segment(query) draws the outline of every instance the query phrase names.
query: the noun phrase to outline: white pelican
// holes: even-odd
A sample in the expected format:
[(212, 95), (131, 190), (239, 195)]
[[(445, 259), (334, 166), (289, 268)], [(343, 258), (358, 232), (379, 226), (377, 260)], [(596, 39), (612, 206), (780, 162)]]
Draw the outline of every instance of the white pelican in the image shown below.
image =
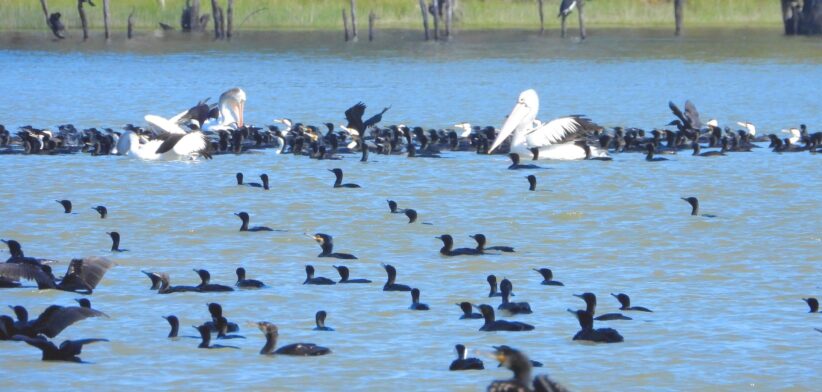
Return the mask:
[(790, 140), (791, 144), (795, 144), (799, 141), (801, 137), (801, 133), (799, 129), (795, 128), (791, 128), (789, 129), (782, 129), (782, 133), (787, 133), (791, 134)]
[(753, 137), (757, 136), (756, 135), (756, 129), (755, 125), (749, 122), (745, 121), (743, 122), (737, 122), (737, 124), (741, 126), (746, 128), (747, 132)]
[[(555, 119), (535, 126), (536, 116), (539, 109), (539, 99), (535, 90), (529, 89), (521, 93), (515, 106), (506, 120), (488, 152), (489, 154), (503, 143), (506, 138), (513, 133), (511, 143), (510, 152), (532, 157), (531, 148), (538, 148), (538, 159), (565, 160), (581, 160), (586, 158), (585, 148), (573, 142), (584, 138), (587, 133), (598, 127), (588, 119), (581, 116), (572, 116)], [(592, 147), (592, 156), (604, 156), (606, 152)]]
[(462, 122), (462, 123), (455, 124), (454, 127), (455, 127), (462, 130), (462, 133), (457, 136), (464, 138), (465, 138), (469, 137), (472, 131), (472, 127), (470, 123), (466, 122)]
[(240, 87), (235, 87), (224, 92), (220, 96), (218, 105), (219, 113), (217, 120), (208, 120), (200, 127), (204, 130), (210, 131), (227, 130), (233, 130), (242, 127), (244, 124), (243, 118), (244, 112), (244, 107), (246, 100), (246, 93)]
[(149, 139), (139, 136), (132, 131), (126, 131), (121, 137), (117, 145), (118, 152), (123, 155), (131, 155), (146, 160), (163, 160), (194, 159), (201, 155), (211, 158), (207, 151), (210, 144), (202, 131), (195, 131), (187, 133), (177, 124), (166, 119), (155, 115), (145, 115), (145, 119), (158, 134), (158, 139)]

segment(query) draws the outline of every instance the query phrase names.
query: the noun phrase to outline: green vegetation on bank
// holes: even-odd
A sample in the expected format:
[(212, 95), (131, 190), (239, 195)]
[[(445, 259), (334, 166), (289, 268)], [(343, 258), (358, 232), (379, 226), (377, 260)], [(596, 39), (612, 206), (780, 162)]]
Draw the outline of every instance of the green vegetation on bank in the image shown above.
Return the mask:
[[(234, 23), (237, 30), (315, 29), (320, 30), (342, 29), (341, 10), (349, 7), (349, 0), (234, 0)], [(716, 26), (753, 27), (776, 26), (781, 23), (780, 2), (775, 0), (685, 0), (685, 27)], [(537, 0), (456, 0), (454, 26), (459, 29), (538, 28)], [(586, 21), (589, 28), (606, 27), (646, 27), (673, 26), (673, 0), (587, 0), (585, 5)], [(124, 30), (129, 13), (134, 11), (135, 28), (142, 30), (156, 29), (159, 21), (179, 28), (179, 18), (186, 0), (110, 0), (112, 11), (112, 29)], [(367, 16), (371, 10), (378, 16), (377, 28), (421, 29), (421, 15), (418, 0), (357, 0), (358, 28), (363, 30), (367, 29)], [(15, 31), (45, 29), (44, 19), (39, 0), (3, 0), (0, 4), (0, 30)], [(76, 0), (48, 0), (49, 12), (61, 12), (63, 22), (69, 30), (80, 29)], [(103, 29), (102, 0), (95, 0), (96, 7), (85, 6), (91, 29)], [(556, 16), (560, 0), (545, 0), (546, 29), (558, 28), (559, 22)], [(211, 14), (211, 0), (201, 0), (201, 14)], [(576, 28), (576, 14), (569, 18), (569, 28)], [(218, 0), (222, 7), (226, 7), (226, 0)]]

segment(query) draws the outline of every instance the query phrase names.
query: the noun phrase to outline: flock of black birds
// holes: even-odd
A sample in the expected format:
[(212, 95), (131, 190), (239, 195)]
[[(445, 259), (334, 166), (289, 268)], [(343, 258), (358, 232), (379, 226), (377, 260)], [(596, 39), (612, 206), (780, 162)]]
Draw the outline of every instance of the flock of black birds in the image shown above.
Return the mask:
[[(340, 154), (353, 154), (358, 149), (366, 162), (369, 150), (382, 154), (399, 154), (405, 144), (409, 157), (438, 157), (441, 150), (486, 152), (495, 135), (494, 127), (474, 127), (467, 137), (458, 136), (456, 131), (430, 130), (426, 133), (421, 127), (390, 126), (386, 128), (376, 127), (389, 107), (363, 122), (365, 104), (359, 103), (344, 112), (349, 124), (336, 133), (332, 124), (326, 123), (328, 131), (323, 135), (318, 128), (288, 121), (285, 133), (273, 125), (266, 130), (249, 126), (217, 135), (212, 143), (213, 154), (242, 152), (259, 148), (277, 148), (281, 152), (321, 159), (338, 159)], [(703, 133), (695, 108), (688, 101), (684, 114), (672, 102), (669, 106), (678, 119), (670, 122), (678, 131), (653, 130), (649, 139), (641, 129), (617, 127), (612, 134), (602, 131), (578, 142), (587, 147), (591, 140), (614, 152), (646, 151), (648, 161), (660, 160), (654, 153), (673, 153), (691, 147), (695, 156), (721, 156), (733, 151), (749, 151), (757, 140), (749, 131), (731, 132), (712, 125)], [(104, 339), (65, 340), (58, 346), (50, 340), (72, 324), (90, 317), (108, 317), (105, 313), (92, 308), (88, 299), (79, 299), (80, 306), (50, 305), (35, 320), (29, 320), (28, 312), (23, 306), (11, 306), (17, 320), (7, 315), (0, 316), (0, 340), (21, 341), (42, 350), (42, 360), (81, 361), (79, 355), (84, 345), (108, 340)], [(100, 256), (72, 260), (63, 278), (54, 277), (51, 266), (55, 261), (24, 256), (21, 244), (14, 240), (3, 240), (12, 256), (0, 266), (0, 287), (9, 288), (21, 287), (21, 280), (35, 281), (38, 289), (58, 289), (90, 295), (114, 263)], [(5, 153), (48, 154), (86, 152), (96, 155), (110, 155), (119, 135), (111, 129), (78, 131), (73, 125), (64, 125), (55, 133), (25, 125), (14, 137), (0, 125), (0, 146)], [(510, 346), (496, 346), (493, 357), (515, 374), (513, 379), (493, 382), (487, 389), (493, 391), (565, 391), (563, 387), (546, 376), (531, 377), (532, 366), (542, 366)], [(234, 286), (211, 283), (211, 275), (206, 269), (194, 269), (201, 281), (197, 286), (171, 286), (169, 274), (143, 270), (157, 294), (227, 292), (237, 289), (266, 289), (264, 282), (247, 278), (245, 269), (236, 268), (237, 281)], [(567, 309), (578, 321), (580, 329), (572, 339), (597, 343), (617, 343), (625, 340), (614, 328), (594, 328), (594, 321), (629, 320), (633, 319), (621, 313), (596, 314), (596, 294), (586, 292), (577, 296), (585, 302), (585, 309)], [(212, 332), (218, 340), (246, 338), (235, 334), (240, 327), (227, 319), (220, 304), (208, 303), (210, 320), (195, 326), (201, 340), (198, 347), (206, 349), (239, 348), (231, 345), (212, 344)], [(493, 305), (464, 302), (457, 303), (461, 312), (460, 319), (483, 319), (478, 331), (532, 331), (534, 326), (521, 321), (497, 319)], [(331, 350), (311, 343), (298, 343), (277, 347), (278, 326), (261, 320), (256, 325), (266, 338), (260, 354), (311, 356), (331, 354)], [(443, 257), (476, 256), (516, 252), (513, 247), (501, 245), (487, 246), (488, 240), (484, 234), (478, 233), (470, 236), (477, 244), (472, 248), (454, 248), (454, 237), (446, 233), (437, 237), (443, 244), (439, 252)], [(495, 309), (508, 317), (532, 313), (529, 302), (512, 302), (513, 283), (504, 277), (497, 288), (497, 276), (486, 277), (490, 288), (488, 297), (499, 297), (502, 301)], [(370, 284), (372, 280), (350, 277), (350, 267), (335, 264), (340, 280), (317, 276), (313, 265), (305, 265), (305, 285)], [(822, 133), (809, 134), (803, 125), (800, 137), (805, 146), (801, 147), (773, 136), (768, 138), (775, 152), (821, 151)], [(411, 310), (426, 311), (432, 309), (420, 301), (420, 289), (397, 283), (397, 269), (389, 264), (382, 264), (387, 276), (383, 291), (402, 291), (411, 293)], [(357, 260), (354, 254), (335, 252), (333, 236), (323, 233), (309, 235), (321, 248), (318, 258)], [(450, 364), (450, 370), (484, 369), (482, 359), (468, 358), (466, 346), (457, 344), (457, 359)], [(613, 294), (623, 312), (652, 312), (648, 308), (632, 305), (628, 294)], [(250, 215), (244, 211), (235, 213), (241, 220), (240, 232), (265, 232), (274, 230), (264, 226), (250, 226)], [(237, 185), (269, 190), (268, 174), (259, 175), (261, 182), (244, 182), (243, 173), (236, 173)], [(393, 200), (387, 200), (390, 213), (405, 214), (411, 225), (419, 216), (414, 209), (401, 209)], [(543, 286), (563, 286), (548, 268), (537, 268)], [(361, 188), (356, 183), (343, 183), (343, 171), (335, 167), (333, 188)], [(538, 165), (520, 163), (520, 156), (512, 153), (510, 169), (540, 170)], [(179, 338), (179, 319), (173, 315), (164, 316), (171, 328), (168, 338)], [(328, 313), (321, 310), (315, 314), (316, 331), (334, 331), (324, 323)], [(122, 252), (119, 233), (111, 231), (112, 252)], [(696, 197), (685, 197), (692, 208), (691, 215), (700, 215)], [(711, 147), (722, 146), (720, 151), (701, 153), (703, 139)], [(58, 200), (66, 214), (73, 213), (71, 200)], [(104, 205), (92, 207), (104, 220), (110, 212)], [(812, 312), (818, 311), (818, 300), (806, 298)], [(529, 175), (531, 191), (536, 189), (536, 176)], [(126, 129), (139, 133), (147, 131), (129, 124)]]
[[(345, 155), (360, 154), (360, 161), (367, 161), (370, 153), (389, 155), (405, 155), (411, 158), (442, 158), (441, 152), (470, 151), (486, 155), (498, 131), (494, 126), (464, 126), (459, 134), (457, 129), (425, 129), (419, 126), (391, 125), (383, 127), (378, 125), (390, 107), (367, 119), (362, 119), (366, 106), (360, 102), (344, 112), (348, 124), (337, 127), (328, 122), (319, 127), (283, 119), (278, 120), (285, 128), (275, 125), (259, 127), (248, 124), (233, 129), (205, 130), (209, 147), (200, 154), (206, 158), (221, 154), (236, 154), (272, 149), (278, 152), (329, 160), (342, 159)], [(775, 133), (760, 135), (751, 123), (740, 122), (742, 129), (720, 128), (715, 121), (702, 122), (694, 104), (687, 100), (684, 112), (670, 101), (669, 108), (676, 118), (666, 125), (676, 130), (660, 128), (647, 132), (642, 128), (615, 126), (610, 130), (594, 125), (595, 130), (574, 142), (584, 148), (588, 160), (612, 160), (612, 156), (591, 156), (591, 145), (611, 154), (630, 152), (646, 153), (646, 161), (664, 161), (670, 159), (656, 155), (670, 155), (689, 150), (696, 157), (718, 157), (737, 152), (746, 152), (762, 147), (754, 143), (768, 143), (768, 148), (778, 153), (806, 152), (815, 153), (822, 151), (822, 132), (810, 132), (805, 124), (788, 131), (792, 136), (781, 138)], [(0, 154), (63, 154), (86, 153), (94, 156), (121, 155), (116, 146), (125, 131), (150, 139), (161, 139), (175, 136), (164, 134), (151, 127), (143, 128), (128, 123), (120, 130), (90, 128), (79, 130), (72, 124), (62, 124), (55, 130), (23, 125), (14, 134), (0, 124)], [(196, 120), (185, 124), (193, 130), (199, 130), (199, 125), (220, 115), (218, 108), (201, 101), (189, 110), (185, 119)], [(521, 163), (519, 154), (511, 154), (511, 169), (537, 169), (538, 165)], [(505, 143), (502, 148), (494, 150), (493, 154), (508, 154), (508, 147)], [(538, 151), (535, 147), (527, 159), (538, 160)], [(339, 178), (336, 186), (350, 187)], [(259, 186), (268, 187), (264, 178)]]

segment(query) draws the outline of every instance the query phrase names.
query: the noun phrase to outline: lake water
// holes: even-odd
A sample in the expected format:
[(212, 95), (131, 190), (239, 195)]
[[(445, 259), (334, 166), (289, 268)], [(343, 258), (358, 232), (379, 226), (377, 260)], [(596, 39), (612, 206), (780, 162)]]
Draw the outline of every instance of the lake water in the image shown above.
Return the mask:
[[(87, 346), (82, 356), (90, 365), (40, 362), (36, 348), (3, 341), (0, 362), (8, 390), (96, 388), (333, 390), (352, 389), (481, 390), (493, 380), (511, 377), (488, 356), (493, 345), (509, 344), (546, 365), (533, 373), (547, 373), (573, 390), (818, 390), (820, 315), (809, 314), (801, 298), (822, 295), (819, 282), (822, 241), (820, 155), (776, 154), (765, 148), (716, 159), (695, 158), (684, 152), (661, 164), (646, 163), (641, 154), (619, 154), (613, 162), (542, 162), (537, 192), (528, 192), (524, 171), (509, 171), (506, 157), (446, 152), (447, 159), (421, 160), (373, 155), (366, 165), (353, 156), (334, 162), (269, 153), (218, 156), (207, 162), (143, 162), (124, 157), (56, 156), (0, 156), (4, 173), (0, 188), (0, 238), (20, 240), (27, 255), (62, 260), (100, 254), (117, 262), (89, 299), (111, 318), (85, 320), (65, 330), (56, 340), (102, 337), (112, 341)], [(71, 121), (80, 128), (142, 123), (143, 114), (172, 115), (236, 85), (248, 92), (245, 121), (262, 125), (282, 116), (313, 124), (344, 121), (343, 110), (360, 100), (370, 105), (366, 114), (391, 104), (383, 122), (442, 128), (461, 121), (500, 126), (522, 89), (535, 88), (541, 96), (541, 120), (581, 112), (604, 126), (662, 127), (672, 119), (666, 103), (693, 100), (703, 116), (737, 128), (735, 121), (751, 121), (765, 134), (806, 123), (811, 131), (822, 131), (822, 39), (783, 37), (773, 30), (691, 31), (678, 40), (667, 31), (591, 31), (588, 41), (537, 36), (529, 32), (462, 33), (450, 44), (417, 42), (419, 32), (380, 32), (375, 43), (342, 44), (339, 34), (243, 33), (231, 44), (200, 39), (143, 37), (132, 42), (53, 43), (40, 35), (4, 33), (0, 41), (0, 121), (10, 129), (26, 124), (51, 127)], [(529, 301), (535, 314), (512, 318), (537, 326), (533, 332), (477, 332), (482, 322), (461, 320), (455, 302), (489, 303), (485, 275), (492, 273), (512, 280), (517, 301)], [(597, 322), (620, 330), (624, 344), (594, 345), (571, 341), (579, 325), (564, 309), (585, 306), (574, 294), (587, 291), (599, 295), (598, 313), (617, 312), (618, 304), (608, 293), (624, 292), (655, 313), (632, 314), (634, 321)], [(219, 302), (247, 339), (219, 343), (239, 345), (240, 350), (200, 350), (195, 339), (168, 340), (164, 314), (181, 318), (181, 335), (197, 334), (190, 326), (208, 320), (206, 302)], [(157, 295), (139, 270), (169, 272), (173, 284), (197, 284), (192, 268), (208, 268), (214, 282), (232, 284), (238, 265), (271, 287), (230, 293)], [(316, 258), (319, 247), (302, 233), (334, 234), (337, 251), (355, 253), (360, 259), (346, 263), (354, 276), (375, 280), (371, 285), (304, 286), (303, 267), (310, 262), (321, 275), (336, 279), (337, 260)], [(333, 355), (314, 358), (264, 357), (257, 354), (265, 339), (252, 323), (264, 319), (280, 326), (280, 343), (312, 342), (332, 348)], [(440, 233), (454, 234), (458, 247), (474, 245), (468, 235), (481, 232), (494, 244), (515, 245), (517, 254), (448, 258), (438, 255)], [(3, 303), (26, 305), (35, 316), (49, 304), (71, 305), (78, 294), (28, 289), (3, 290)], [(382, 293), (382, 262), (397, 266), (400, 282), (419, 288), (430, 312), (409, 311), (409, 293)], [(456, 343), (462, 343), (489, 368), (479, 372), (448, 372)], [(234, 174), (240, 170), (250, 179), (264, 172), (271, 176), (271, 191), (235, 186)], [(253, 225), (268, 225), (285, 232), (238, 233), (237, 211), (249, 211)], [(423, 224), (407, 224), (404, 216), (388, 214), (386, 198), (418, 211)], [(340, 167), (361, 189), (331, 189), (333, 167)], [(718, 218), (691, 217), (682, 196), (699, 196), (703, 211)], [(314, 312), (324, 309), (335, 332), (312, 332)], [(550, 267), (566, 287), (540, 286), (539, 267)], [(127, 253), (110, 254), (107, 231), (120, 231)], [(76, 214), (66, 216), (54, 199), (72, 199)], [(107, 205), (110, 217), (101, 221), (90, 206)]]

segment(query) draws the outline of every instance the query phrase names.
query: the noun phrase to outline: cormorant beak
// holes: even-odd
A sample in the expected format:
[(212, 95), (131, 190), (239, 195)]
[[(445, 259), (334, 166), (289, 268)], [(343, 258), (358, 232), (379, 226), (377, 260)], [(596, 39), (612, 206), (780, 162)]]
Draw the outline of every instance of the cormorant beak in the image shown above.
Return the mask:
[(611, 293), (609, 294), (616, 298), (618, 298), (618, 295), (613, 293)]
[(580, 294), (573, 294), (573, 296), (583, 299), (584, 299), (584, 296)]
[(569, 308), (567, 308), (566, 311), (576, 316), (576, 311), (573, 310)]

